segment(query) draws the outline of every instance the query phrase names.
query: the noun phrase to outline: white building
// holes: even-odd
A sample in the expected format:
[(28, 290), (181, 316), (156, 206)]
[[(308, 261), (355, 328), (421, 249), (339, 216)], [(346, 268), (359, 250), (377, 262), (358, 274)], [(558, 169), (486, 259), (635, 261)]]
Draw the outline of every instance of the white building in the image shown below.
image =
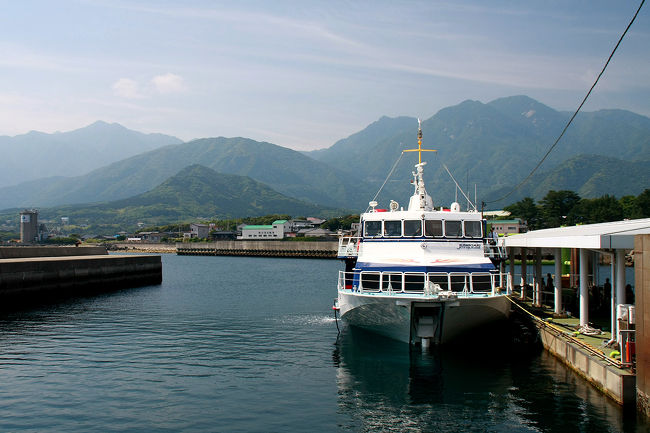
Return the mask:
[(285, 220), (276, 220), (270, 225), (247, 225), (241, 227), (242, 235), (237, 238), (240, 239), (252, 239), (256, 240), (273, 239), (283, 239), (285, 232), (290, 231), (291, 225), (289, 221)]

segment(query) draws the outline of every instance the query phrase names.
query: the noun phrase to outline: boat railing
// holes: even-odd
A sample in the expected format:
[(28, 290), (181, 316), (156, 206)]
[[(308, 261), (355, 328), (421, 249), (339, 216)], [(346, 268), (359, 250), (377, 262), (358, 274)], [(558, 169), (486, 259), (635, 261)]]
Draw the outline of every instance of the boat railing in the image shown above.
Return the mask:
[(491, 243), (489, 241), (484, 244), (484, 256), (490, 258), (505, 260), (507, 256), (505, 247), (495, 243)]
[(346, 237), (339, 237), (338, 257), (354, 257), (358, 256), (359, 248), (361, 237), (355, 236), (350, 236)]
[(410, 294), (418, 294), (434, 296), (440, 294), (454, 294), (458, 296), (467, 296), (471, 294), (487, 294), (494, 295), (506, 292), (505, 285), (507, 274), (498, 272), (407, 272), (373, 271), (349, 272), (339, 271), (338, 290), (350, 290), (354, 292), (395, 294), (399, 293)]

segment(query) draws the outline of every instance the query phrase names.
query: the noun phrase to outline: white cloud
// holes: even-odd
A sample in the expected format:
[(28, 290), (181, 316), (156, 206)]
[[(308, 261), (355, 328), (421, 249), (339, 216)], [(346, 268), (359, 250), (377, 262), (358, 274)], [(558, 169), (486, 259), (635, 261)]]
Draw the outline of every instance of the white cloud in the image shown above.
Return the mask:
[(138, 99), (144, 97), (140, 92), (138, 83), (132, 79), (126, 78), (121, 78), (114, 83), (112, 87), (114, 92), (117, 96), (123, 97), (129, 99)]
[(186, 88), (185, 82), (181, 76), (171, 73), (166, 73), (166, 74), (154, 76), (151, 80), (151, 84), (153, 85), (155, 90), (159, 93), (164, 94), (178, 93), (183, 92)]

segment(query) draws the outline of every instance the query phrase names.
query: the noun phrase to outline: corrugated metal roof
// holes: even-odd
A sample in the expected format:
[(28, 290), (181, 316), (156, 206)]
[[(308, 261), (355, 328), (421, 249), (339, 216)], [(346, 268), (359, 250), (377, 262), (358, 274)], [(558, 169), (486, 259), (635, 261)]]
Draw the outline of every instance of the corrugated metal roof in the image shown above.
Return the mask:
[(634, 236), (640, 234), (650, 234), (650, 218), (644, 219), (628, 220), (612, 222), (538, 230), (501, 238), (501, 240), (506, 247), (556, 248), (560, 247), (567, 248), (614, 249), (634, 249)]

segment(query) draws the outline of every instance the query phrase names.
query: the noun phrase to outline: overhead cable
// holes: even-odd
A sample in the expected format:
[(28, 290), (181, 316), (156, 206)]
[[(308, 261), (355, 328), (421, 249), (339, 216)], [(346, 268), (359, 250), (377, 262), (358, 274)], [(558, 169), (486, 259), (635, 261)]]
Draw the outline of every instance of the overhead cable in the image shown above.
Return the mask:
[(484, 202), (487, 203), (492, 203), (500, 201), (508, 197), (518, 189), (526, 182), (527, 182), (541, 165), (558, 143), (563, 136), (582, 107), (583, 106), (605, 71), (613, 56), (628, 31), (635, 20), (641, 9), (644, 4), (645, 0), (642, 0), (636, 12), (623, 33), (620, 37), (616, 45), (612, 51), (598, 76), (579, 106), (570, 119), (556, 140), (543, 157), (525, 179), (524, 179), (518, 184), (507, 194), (497, 199)]

